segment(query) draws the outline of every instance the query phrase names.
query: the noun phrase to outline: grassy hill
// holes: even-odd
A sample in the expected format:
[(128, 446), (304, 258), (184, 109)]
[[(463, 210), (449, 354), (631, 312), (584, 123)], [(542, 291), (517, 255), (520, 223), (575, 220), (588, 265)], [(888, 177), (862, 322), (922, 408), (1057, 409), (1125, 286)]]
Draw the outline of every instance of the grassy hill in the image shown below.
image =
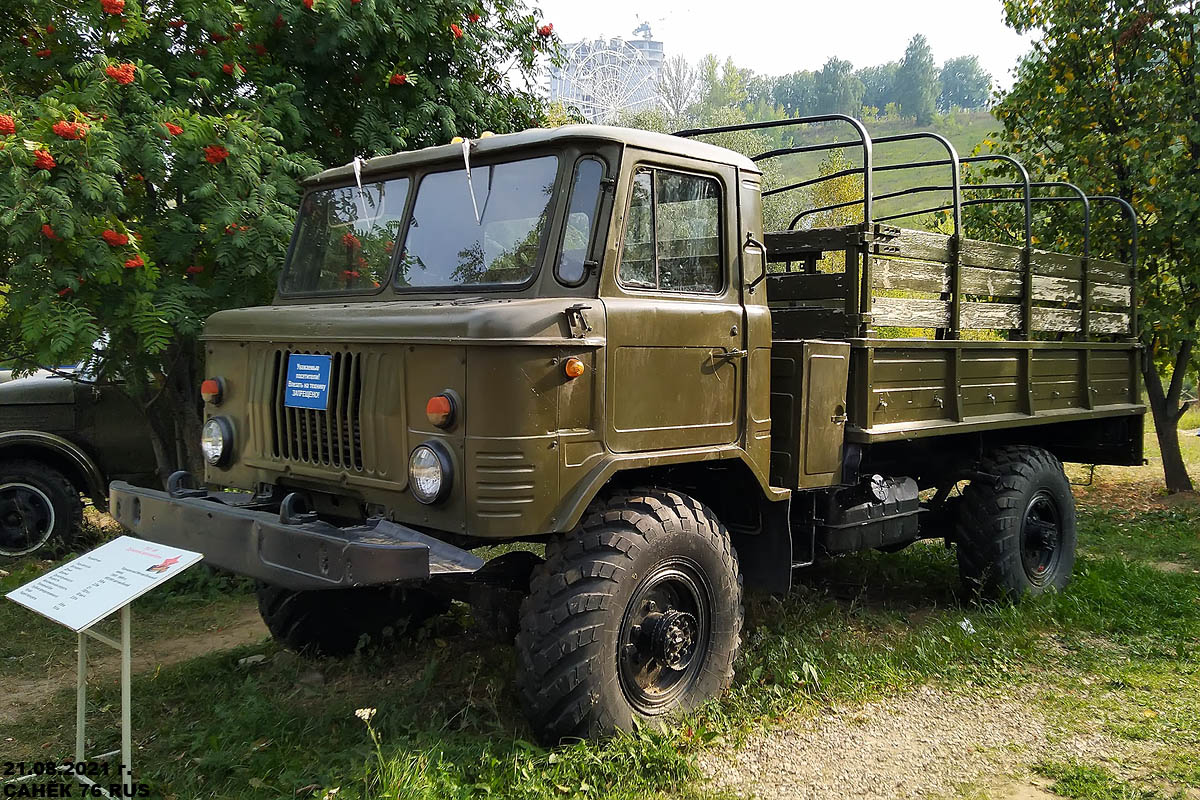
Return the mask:
[[(961, 112), (938, 120), (932, 126), (918, 126), (910, 120), (885, 120), (866, 123), (873, 139), (927, 130), (942, 135), (952, 143), (960, 156), (969, 155), (1000, 126), (988, 112)], [(928, 185), (948, 185), (950, 178), (949, 166), (907, 170), (876, 172), (874, 176), (874, 192), (876, 196), (907, 188)], [(946, 153), (934, 140), (917, 140), (879, 144), (874, 148), (875, 166), (945, 159)], [(874, 215), (878, 217), (898, 213), (915, 211), (949, 202), (949, 192), (918, 194), (877, 202)], [(783, 183), (805, 180), (818, 176), (820, 163), (828, 153), (810, 153), (785, 156), (777, 160), (783, 172)], [(796, 145), (813, 144), (829, 141), (853, 141), (849, 127), (843, 124), (819, 126), (794, 137), (792, 143)], [(932, 220), (921, 218), (906, 218), (895, 222), (908, 227), (928, 227)], [(861, 165), (861, 151), (855, 147), (842, 151), (854, 166)]]

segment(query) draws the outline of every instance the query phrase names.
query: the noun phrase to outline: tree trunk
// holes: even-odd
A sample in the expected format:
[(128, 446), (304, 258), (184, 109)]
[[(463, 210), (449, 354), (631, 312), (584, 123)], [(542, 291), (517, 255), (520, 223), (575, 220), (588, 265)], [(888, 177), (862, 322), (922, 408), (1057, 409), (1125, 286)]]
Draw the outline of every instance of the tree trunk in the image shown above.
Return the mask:
[(1192, 352), (1192, 343), (1188, 341), (1182, 344), (1176, 356), (1170, 384), (1165, 390), (1162, 379), (1149, 353), (1153, 351), (1148, 347), (1143, 358), (1143, 373), (1163, 464), (1165, 483), (1169, 493), (1194, 490), (1181, 452), (1177, 428), (1179, 420), (1187, 410), (1187, 406), (1180, 403), (1183, 380)]
[(186, 470), (192, 474), (198, 484), (203, 482), (204, 462), (200, 447), (200, 437), (202, 425), (202, 408), (199, 396), (200, 367), (195, 340), (181, 338), (172, 345), (169, 358), (164, 360), (170, 364), (153, 396), (149, 398), (140, 398), (150, 423), (152, 444), (155, 454), (159, 476), (165, 486), (167, 476), (178, 470)]

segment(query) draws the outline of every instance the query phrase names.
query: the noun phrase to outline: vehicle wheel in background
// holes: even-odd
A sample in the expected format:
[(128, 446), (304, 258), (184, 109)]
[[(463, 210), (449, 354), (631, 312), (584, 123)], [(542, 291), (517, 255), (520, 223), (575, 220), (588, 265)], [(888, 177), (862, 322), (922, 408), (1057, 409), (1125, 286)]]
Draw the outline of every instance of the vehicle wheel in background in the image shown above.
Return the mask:
[(663, 489), (647, 488), (617, 492), (593, 504), (577, 529), (546, 544), (546, 562), (534, 570), (530, 594), (522, 604), (517, 646), (517, 683), (525, 709), (536, 734), (549, 744), (567, 737), (601, 736), (695, 708), (721, 693), (731, 684), (743, 619), (741, 574), (726, 528), (707, 507), (686, 495)]
[(40, 550), (53, 555), (71, 547), (82, 520), (82, 504), (79, 492), (61, 472), (40, 462), (25, 460), (0, 462), (0, 555), (12, 557), (30, 554)]
[(1045, 449), (1029, 446), (1008, 446), (994, 450), (986, 455), (978, 471), (995, 477), (995, 482), (980, 478), (972, 480), (962, 498), (955, 532), (960, 573), (968, 589), (990, 598), (1008, 597), (1013, 599), (1064, 588), (1070, 580), (1076, 556), (1076, 523), (1074, 497), (1060, 461)]
[(365, 637), (368, 644), (378, 644), (389, 634), (399, 636), (417, 629), (427, 620), (448, 610), (450, 600), (422, 589), (388, 586), (306, 591), (296, 591), (260, 582), (256, 591), (260, 613), (272, 636), (287, 648), (305, 655), (342, 656), (355, 652)]

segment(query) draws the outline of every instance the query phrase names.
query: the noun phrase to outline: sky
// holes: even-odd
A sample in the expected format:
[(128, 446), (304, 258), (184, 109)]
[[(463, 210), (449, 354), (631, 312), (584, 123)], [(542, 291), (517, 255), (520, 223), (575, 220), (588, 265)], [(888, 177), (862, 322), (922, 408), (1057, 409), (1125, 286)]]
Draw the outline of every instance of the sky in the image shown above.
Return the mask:
[(572, 0), (531, 0), (566, 43), (602, 36), (627, 38), (642, 20), (650, 24), (655, 39), (663, 41), (667, 57), (680, 53), (693, 62), (711, 52), (723, 59), (730, 55), (736, 64), (770, 76), (819, 67), (832, 55), (851, 61), (858, 68), (901, 59), (912, 35), (922, 32), (929, 41), (937, 63), (962, 55), (976, 54), (1000, 88), (1010, 87), (1017, 59), (1029, 49), (1029, 41), (1004, 25), (1001, 0), (791, 0), (722, 0), (605, 0), (601, 3)]

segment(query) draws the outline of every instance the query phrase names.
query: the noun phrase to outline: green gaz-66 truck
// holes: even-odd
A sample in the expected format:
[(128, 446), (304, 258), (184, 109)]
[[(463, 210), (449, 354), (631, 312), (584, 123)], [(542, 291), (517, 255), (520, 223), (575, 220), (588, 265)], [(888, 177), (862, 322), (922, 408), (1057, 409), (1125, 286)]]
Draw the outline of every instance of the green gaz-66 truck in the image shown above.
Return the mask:
[[(357, 162), (310, 178), (274, 304), (218, 313), (207, 322), (203, 481), (177, 472), (165, 493), (113, 482), (110, 509), (137, 536), (202, 551), (211, 564), (259, 580), (262, 617), (278, 640), (297, 650), (334, 655), (443, 611), (452, 598), (516, 609), (517, 684), (532, 727), (545, 740), (603, 734), (698, 706), (731, 683), (743, 621), (743, 588), (787, 593), (794, 570), (829, 555), (940, 538), (955, 546), (965, 584), (984, 595), (1021, 596), (1066, 585), (1077, 542), (1074, 505), (1062, 463), (1139, 464), (1143, 436), (1135, 310), (1135, 232), (1118, 243), (1120, 262), (1090, 256), (1089, 224), (1105, 208), (1107, 222), (1128, 210), (1115, 198), (1090, 198), (1070, 184), (1033, 184), (1019, 164), (999, 156), (963, 158), (934, 133), (876, 139), (850, 117), (832, 116), (662, 134), (597, 125), (492, 136)], [(783, 231), (763, 230), (763, 197), (847, 177), (862, 195), (833, 207), (853, 209), (861, 224), (814, 226), (831, 208), (803, 208)], [(838, 149), (851, 150), (851, 169), (763, 191), (763, 161)], [(1030, 220), (1050, 201), (1078, 208), (1084, 253), (1069, 255), (1035, 249)], [(962, 208), (1002, 202), (1025, 224), (1023, 242), (995, 245), (964, 236)], [(948, 235), (900, 229), (875, 209), (900, 194), (922, 194), (954, 230)], [(703, 140), (736, 131), (778, 129), (785, 146), (749, 158)], [(946, 156), (913, 164), (875, 164), (875, 149), (921, 136), (943, 148)], [(964, 185), (964, 164), (990, 159), (1014, 174), (1011, 182)], [(924, 171), (911, 189), (877, 193), (878, 176), (903, 169)], [(485, 562), (474, 550), (515, 541), (544, 544), (544, 558), (517, 547)], [(818, 138), (832, 121), (854, 132), (843, 142)]]

